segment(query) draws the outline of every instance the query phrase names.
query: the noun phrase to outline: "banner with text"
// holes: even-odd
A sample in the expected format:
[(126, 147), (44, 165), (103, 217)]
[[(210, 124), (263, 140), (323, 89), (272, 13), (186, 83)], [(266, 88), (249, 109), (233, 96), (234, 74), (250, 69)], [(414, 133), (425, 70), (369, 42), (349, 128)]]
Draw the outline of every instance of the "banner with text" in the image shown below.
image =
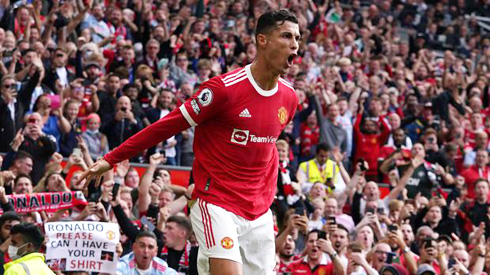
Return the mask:
[(67, 271), (89, 271), (105, 273), (114, 273), (117, 267), (118, 259), (116, 252), (116, 247), (120, 237), (118, 224), (114, 223), (90, 222), (51, 222), (44, 225), (47, 239), (46, 248), (47, 246), (46, 257), (47, 263), (52, 270)]
[[(44, 211), (51, 212), (63, 209), (65, 209), (87, 205), (88, 203), (86, 199), (81, 191), (73, 191), (69, 192), (55, 192), (41, 193), (23, 194), (7, 195), (8, 199), (13, 205), (17, 213), (26, 213), (38, 211)], [(0, 213), (2, 212), (0, 209)]]

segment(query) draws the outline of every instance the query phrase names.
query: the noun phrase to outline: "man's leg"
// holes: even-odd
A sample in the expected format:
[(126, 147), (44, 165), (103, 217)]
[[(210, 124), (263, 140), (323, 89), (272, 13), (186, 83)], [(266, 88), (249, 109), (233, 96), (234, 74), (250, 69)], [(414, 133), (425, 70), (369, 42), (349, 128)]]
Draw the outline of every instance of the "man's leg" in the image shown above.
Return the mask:
[(273, 220), (272, 213), (269, 209), (269, 211), (254, 221), (248, 221), (248, 225), (239, 236), (240, 250), (242, 256), (243, 266), (243, 274), (265, 275), (276, 274), (274, 271), (276, 263), (275, 258), (275, 242)]
[(242, 274), (242, 262), (239, 245), (238, 238), (237, 226), (235, 222), (233, 214), (221, 208), (198, 199), (192, 207), (191, 212), (191, 220), (194, 232), (199, 243), (198, 266), (198, 273), (201, 275)]

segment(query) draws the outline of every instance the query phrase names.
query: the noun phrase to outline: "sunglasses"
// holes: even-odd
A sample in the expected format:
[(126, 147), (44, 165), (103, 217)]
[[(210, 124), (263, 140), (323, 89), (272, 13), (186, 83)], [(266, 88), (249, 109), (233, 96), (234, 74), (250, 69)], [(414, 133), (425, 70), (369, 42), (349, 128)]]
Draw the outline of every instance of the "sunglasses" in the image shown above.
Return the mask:
[(64, 57), (64, 54), (56, 54), (56, 57)]
[(13, 87), (15, 85), (13, 84), (4, 84), (3, 87), (7, 89), (9, 89)]

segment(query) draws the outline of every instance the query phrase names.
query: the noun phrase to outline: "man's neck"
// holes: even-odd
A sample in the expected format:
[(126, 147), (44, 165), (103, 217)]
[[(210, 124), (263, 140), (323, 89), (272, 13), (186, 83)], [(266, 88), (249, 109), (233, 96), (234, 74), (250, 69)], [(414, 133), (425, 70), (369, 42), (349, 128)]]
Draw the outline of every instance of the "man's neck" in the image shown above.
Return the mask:
[(137, 268), (141, 270), (146, 270), (150, 268), (151, 264), (151, 262), (150, 262), (145, 266), (141, 265), (137, 263)]
[(253, 62), (250, 68), (251, 74), (258, 86), (264, 90), (270, 90), (276, 87), (279, 77), (279, 75), (274, 72), (273, 71), (268, 65), (264, 63), (259, 61), (261, 59), (257, 59), (257, 60)]
[(477, 198), (476, 200), (479, 204), (483, 204), (482, 205), (487, 203), (487, 198)]
[(314, 268), (316, 266), (320, 264), (321, 260), (321, 256), (322, 258), (321, 254), (317, 259), (311, 259), (311, 257), (308, 257), (308, 263), (310, 267), (310, 268)]

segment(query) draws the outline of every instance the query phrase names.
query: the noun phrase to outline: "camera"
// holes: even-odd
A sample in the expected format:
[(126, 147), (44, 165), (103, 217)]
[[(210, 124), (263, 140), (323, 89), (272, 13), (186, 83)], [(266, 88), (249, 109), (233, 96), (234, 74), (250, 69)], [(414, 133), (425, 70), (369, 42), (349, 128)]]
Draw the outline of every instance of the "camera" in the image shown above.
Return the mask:
[(121, 111), (124, 112), (128, 111), (127, 110), (127, 108), (125, 107), (121, 107)]

